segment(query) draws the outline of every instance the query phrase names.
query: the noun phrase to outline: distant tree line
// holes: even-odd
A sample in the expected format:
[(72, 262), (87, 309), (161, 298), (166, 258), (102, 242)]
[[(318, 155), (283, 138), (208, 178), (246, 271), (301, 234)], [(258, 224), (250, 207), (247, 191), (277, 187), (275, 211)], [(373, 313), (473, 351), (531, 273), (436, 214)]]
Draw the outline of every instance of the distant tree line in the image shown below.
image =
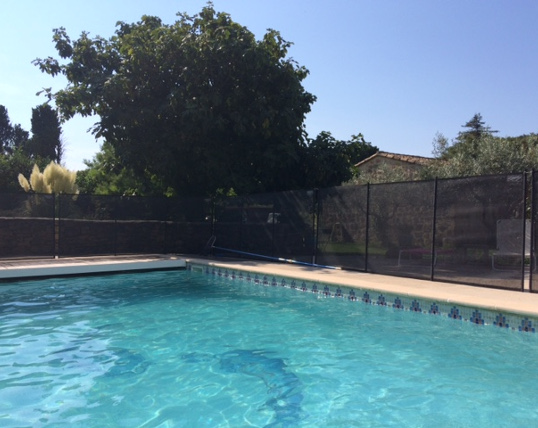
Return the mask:
[(422, 177), (426, 179), (435, 177), (444, 178), (506, 173), (517, 173), (538, 169), (538, 135), (533, 133), (516, 137), (498, 137), (493, 134), (498, 133), (486, 125), (481, 114), (477, 113), (463, 126), (465, 130), (459, 133), (451, 145), (442, 134), (438, 133), (433, 142), (433, 152), (436, 157), (434, 162), (424, 170)]

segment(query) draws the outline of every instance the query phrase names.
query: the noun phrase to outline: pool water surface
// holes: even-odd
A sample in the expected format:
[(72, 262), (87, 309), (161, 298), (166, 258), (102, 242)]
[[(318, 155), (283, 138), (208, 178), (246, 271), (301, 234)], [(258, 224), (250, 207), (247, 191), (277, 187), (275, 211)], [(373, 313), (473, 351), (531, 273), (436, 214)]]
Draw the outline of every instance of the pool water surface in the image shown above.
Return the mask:
[(53, 279), (0, 285), (0, 427), (364, 427), (435, 427), (538, 426), (538, 376), (537, 372), (538, 338), (533, 334), (521, 334), (511, 330), (485, 327), (438, 316), (430, 316), (279, 287), (229, 281), (189, 270), (135, 274)]

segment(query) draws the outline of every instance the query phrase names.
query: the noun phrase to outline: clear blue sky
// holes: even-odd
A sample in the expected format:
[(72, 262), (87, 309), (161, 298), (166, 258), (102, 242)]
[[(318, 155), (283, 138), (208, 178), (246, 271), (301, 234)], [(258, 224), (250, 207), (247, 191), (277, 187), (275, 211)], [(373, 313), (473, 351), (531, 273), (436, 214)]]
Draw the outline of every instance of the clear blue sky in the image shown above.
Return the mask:
[[(303, 86), (318, 98), (306, 120), (307, 133), (313, 138), (321, 131), (330, 131), (336, 139), (349, 140), (352, 134), (363, 133), (366, 139), (384, 151), (430, 156), (434, 137), (438, 131), (452, 140), (475, 113), (481, 113), (486, 123), (499, 132), (498, 136), (515, 136), (538, 131), (538, 1), (533, 0), (225, 0), (214, 0), (215, 10), (229, 13), (233, 20), (247, 27), (260, 39), (268, 28), (279, 30), (285, 39), (295, 44), (288, 54), (311, 72)], [(91, 0), (1, 0), (0, 9), (3, 19), (0, 28), (0, 104), (7, 108), (12, 122), (30, 131), (31, 109), (45, 100), (35, 95), (42, 87), (63, 88), (66, 82), (61, 77), (51, 78), (30, 63), (33, 59), (56, 55), (52, 41), (52, 29), (63, 26), (73, 40), (83, 31), (108, 38), (114, 33), (116, 21), (137, 22), (143, 14), (159, 16), (165, 23), (175, 22), (177, 12), (197, 13), (206, 4), (206, 0)], [(74, 119), (63, 125), (66, 148), (65, 165), (71, 169), (84, 169), (83, 159), (93, 159), (100, 145), (87, 130), (96, 119)]]

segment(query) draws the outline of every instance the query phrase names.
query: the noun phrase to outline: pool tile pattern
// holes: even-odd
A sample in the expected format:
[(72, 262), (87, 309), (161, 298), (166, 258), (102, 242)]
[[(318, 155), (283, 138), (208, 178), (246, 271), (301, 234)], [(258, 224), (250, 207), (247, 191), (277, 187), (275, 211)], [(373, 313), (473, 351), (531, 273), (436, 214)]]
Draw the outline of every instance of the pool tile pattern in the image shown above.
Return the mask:
[(431, 301), (410, 296), (402, 296), (368, 290), (318, 282), (296, 279), (273, 275), (266, 275), (245, 271), (192, 263), (187, 263), (187, 270), (221, 278), (232, 281), (239, 281), (267, 287), (281, 287), (317, 295), (317, 298), (341, 298), (353, 302), (357, 302), (365, 304), (383, 306), (389, 308), (436, 316), (444, 316), (457, 321), (470, 322), (477, 325), (490, 326), (535, 334), (538, 320), (512, 313), (506, 313), (479, 308), (453, 304), (449, 302)]

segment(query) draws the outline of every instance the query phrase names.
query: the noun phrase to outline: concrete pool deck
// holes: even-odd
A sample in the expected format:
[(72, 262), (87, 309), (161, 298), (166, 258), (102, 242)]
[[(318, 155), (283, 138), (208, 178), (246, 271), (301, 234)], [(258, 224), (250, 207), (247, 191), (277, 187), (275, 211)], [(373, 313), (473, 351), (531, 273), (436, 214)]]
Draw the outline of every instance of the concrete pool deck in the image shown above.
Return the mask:
[(327, 269), (300, 265), (270, 262), (203, 258), (177, 255), (135, 255), (133, 256), (110, 256), (46, 259), (0, 260), (0, 280), (9, 281), (25, 279), (71, 275), (82, 275), (121, 272), (185, 268), (186, 264), (206, 265), (218, 268), (242, 270), (260, 274), (273, 275), (303, 280), (337, 285), (425, 299), (523, 315), (538, 319), (538, 293), (504, 290), (448, 283), (333, 269)]
[(75, 275), (83, 275), (140, 271), (185, 268), (186, 264), (185, 257), (166, 255), (130, 255), (126, 256), (102, 256), (90, 257), (34, 259), (0, 259), (0, 280), (13, 280)]

